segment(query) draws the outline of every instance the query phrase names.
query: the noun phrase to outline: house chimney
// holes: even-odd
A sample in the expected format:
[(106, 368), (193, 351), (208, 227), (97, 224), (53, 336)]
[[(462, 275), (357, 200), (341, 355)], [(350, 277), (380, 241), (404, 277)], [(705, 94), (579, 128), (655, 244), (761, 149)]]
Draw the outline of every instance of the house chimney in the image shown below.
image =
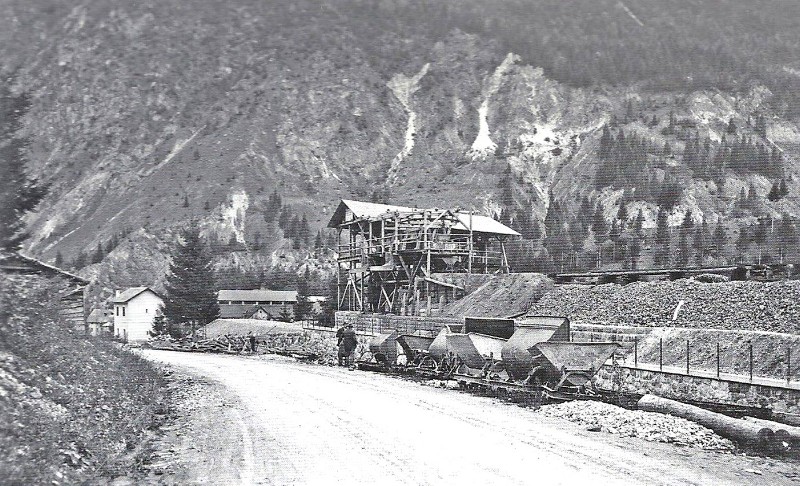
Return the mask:
[(122, 290), (116, 289), (115, 290), (115, 297), (118, 297), (120, 295), (121, 291)]

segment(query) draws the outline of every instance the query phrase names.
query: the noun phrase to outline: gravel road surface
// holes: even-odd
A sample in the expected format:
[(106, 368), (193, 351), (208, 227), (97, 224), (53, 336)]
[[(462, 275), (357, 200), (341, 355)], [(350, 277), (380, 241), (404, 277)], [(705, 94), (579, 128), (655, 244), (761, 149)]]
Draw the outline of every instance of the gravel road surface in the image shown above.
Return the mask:
[(537, 415), (533, 411), (493, 399), (430, 386), (374, 373), (303, 364), (287, 358), (269, 356), (247, 357), (145, 350), (143, 356), (167, 366), (189, 389), (180, 398), (178, 419), (159, 442), (160, 471), (152, 480), (162, 484), (321, 484), (408, 485), (589, 484), (796, 484), (799, 479), (797, 464), (778, 460), (708, 452), (587, 431), (567, 421)]

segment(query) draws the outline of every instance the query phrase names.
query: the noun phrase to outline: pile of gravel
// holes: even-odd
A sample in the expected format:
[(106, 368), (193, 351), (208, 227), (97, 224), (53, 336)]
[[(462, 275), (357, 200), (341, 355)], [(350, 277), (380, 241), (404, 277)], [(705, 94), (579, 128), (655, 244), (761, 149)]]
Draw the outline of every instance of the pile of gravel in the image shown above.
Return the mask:
[(638, 437), (649, 441), (669, 443), (679, 445), (726, 452), (734, 451), (735, 447), (731, 441), (718, 435), (709, 429), (685, 419), (657, 413), (634, 410), (629, 410), (606, 403), (589, 401), (573, 401), (560, 404), (543, 406), (536, 411), (545, 416), (565, 419), (580, 424), (590, 430), (602, 431), (625, 437)]
[[(800, 281), (756, 282), (732, 282), (706, 283), (690, 279), (683, 279), (675, 281), (639, 282), (626, 285), (608, 284), (595, 286), (571, 285), (557, 286), (532, 305), (528, 315), (568, 315), (573, 323), (580, 324), (688, 327), (695, 328), (744, 329), (794, 333), (800, 333)], [(675, 319), (675, 309), (682, 303)]]

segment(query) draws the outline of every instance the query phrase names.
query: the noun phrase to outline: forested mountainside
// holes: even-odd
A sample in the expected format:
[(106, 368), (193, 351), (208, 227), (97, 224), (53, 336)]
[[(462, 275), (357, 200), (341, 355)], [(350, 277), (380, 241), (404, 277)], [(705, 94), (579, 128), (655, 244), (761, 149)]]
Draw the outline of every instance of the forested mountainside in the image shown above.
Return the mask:
[(330, 270), (330, 235), (321, 232), (339, 198), (367, 199), (408, 205), (471, 208), (500, 217), (526, 236), (512, 248), (515, 268), (530, 271), (581, 267), (696, 263), (796, 257), (800, 140), (800, 5), (793, 1), (587, 0), (471, 0), (343, 1), (161, 0), (129, 2), (121, 0), (51, 1), (1, 0), (5, 14), (0, 19), (0, 68), (11, 95), (28, 97), (21, 137), (27, 138), (29, 172), (49, 185), (49, 193), (37, 212), (29, 216), (26, 252), (74, 268), (108, 286), (160, 283), (176, 229), (196, 217), (216, 253), (221, 278), (247, 271), (252, 282), (267, 268)]

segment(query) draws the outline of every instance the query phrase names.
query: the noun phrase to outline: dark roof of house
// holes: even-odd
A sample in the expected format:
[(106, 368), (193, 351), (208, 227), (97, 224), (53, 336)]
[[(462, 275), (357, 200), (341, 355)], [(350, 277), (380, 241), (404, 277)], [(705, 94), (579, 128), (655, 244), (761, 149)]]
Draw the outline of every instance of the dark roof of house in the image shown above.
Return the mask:
[[(355, 219), (365, 219), (372, 220), (391, 213), (408, 214), (421, 209), (408, 207), (349, 200), (343, 199), (333, 214), (327, 226), (331, 228), (336, 228), (346, 222), (347, 212), (350, 211)], [(450, 212), (458, 221), (454, 228), (464, 231), (472, 231), (478, 233), (519, 236), (518, 232), (497, 221), (490, 217), (476, 214), (472, 214), (456, 211)]]
[(264, 307), (264, 306), (252, 304), (224, 304), (220, 306), (220, 313), (219, 318), (224, 319), (239, 319), (252, 317), (259, 309), (263, 309), (268, 314), (270, 313)]
[(113, 298), (112, 302), (116, 304), (126, 303), (135, 297), (146, 291), (150, 291), (151, 292), (160, 298), (162, 297), (157, 293), (148, 287), (132, 287), (125, 290), (118, 295)]
[(89, 285), (88, 280), (59, 268), (48, 264), (36, 259), (22, 254), (18, 252), (11, 253), (5, 252), (0, 252), (0, 270), (11, 273), (32, 274), (44, 274), (50, 276), (55, 276), (64, 277), (68, 279), (73, 283), (80, 285)]
[(269, 301), (290, 302), (297, 302), (297, 291), (278, 291), (266, 289), (254, 289), (252, 290), (220, 290), (218, 293), (218, 301), (225, 301), (263, 302)]

